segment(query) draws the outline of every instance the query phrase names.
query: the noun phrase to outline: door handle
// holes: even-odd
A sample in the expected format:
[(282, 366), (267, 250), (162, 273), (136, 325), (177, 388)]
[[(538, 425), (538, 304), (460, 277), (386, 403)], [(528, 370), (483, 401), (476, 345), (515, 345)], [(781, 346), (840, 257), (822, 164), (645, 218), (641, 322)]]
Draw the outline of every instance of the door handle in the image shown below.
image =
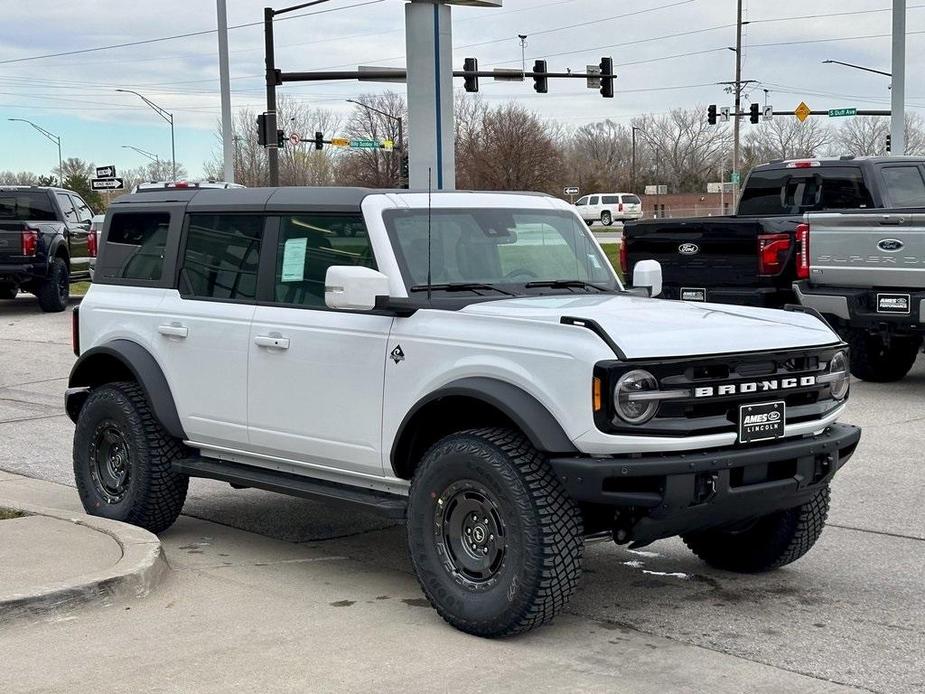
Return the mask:
[(886, 216), (881, 219), (879, 223), (882, 225), (900, 225), (904, 223), (904, 218), (900, 217), (890, 217)]
[(290, 346), (290, 339), (281, 336), (263, 335), (259, 335), (254, 338), (255, 344), (261, 347), (283, 350), (288, 350)]
[(187, 327), (177, 324), (171, 324), (167, 325), (158, 325), (158, 332), (162, 335), (170, 337), (184, 338), (188, 338), (189, 331)]

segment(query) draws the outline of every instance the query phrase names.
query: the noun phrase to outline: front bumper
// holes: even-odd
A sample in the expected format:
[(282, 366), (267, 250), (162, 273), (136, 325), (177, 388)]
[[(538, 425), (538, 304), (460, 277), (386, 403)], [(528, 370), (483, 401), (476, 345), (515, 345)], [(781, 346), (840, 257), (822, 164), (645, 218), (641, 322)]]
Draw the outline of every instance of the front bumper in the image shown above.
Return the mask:
[(695, 290), (704, 289), (706, 302), (769, 308), (783, 308), (786, 304), (794, 302), (794, 295), (790, 288), (764, 287), (754, 288), (712, 287), (695, 284), (685, 284), (683, 287), (679, 285), (663, 285), (663, 291), (659, 298), (677, 300), (681, 300), (681, 288)]
[[(925, 291), (905, 289), (873, 289), (850, 287), (814, 287), (804, 280), (793, 285), (794, 292), (800, 304), (814, 309), (825, 315), (835, 316), (850, 327), (870, 330), (892, 332), (903, 334), (925, 334)], [(909, 315), (877, 312), (877, 294), (908, 294), (910, 298)]]
[(859, 442), (861, 430), (851, 425), (833, 424), (817, 435), (784, 440), (753, 447), (734, 447), (705, 451), (658, 455), (582, 458), (551, 458), (550, 464), (569, 495), (577, 501), (632, 510), (632, 522), (627, 539), (637, 544), (759, 516), (800, 505), (810, 500), (850, 458)]

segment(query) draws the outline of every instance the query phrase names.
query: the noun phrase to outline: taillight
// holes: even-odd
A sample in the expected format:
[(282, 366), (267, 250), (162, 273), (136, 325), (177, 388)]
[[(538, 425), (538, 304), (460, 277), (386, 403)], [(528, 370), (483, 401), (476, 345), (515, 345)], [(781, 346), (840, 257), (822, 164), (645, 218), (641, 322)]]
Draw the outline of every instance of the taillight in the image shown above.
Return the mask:
[(75, 356), (80, 356), (80, 346), (79, 323), (79, 307), (74, 307), (72, 314), (72, 346)]
[(798, 279), (808, 279), (810, 275), (809, 246), (810, 240), (810, 226), (805, 223), (800, 223), (796, 229), (797, 251), (797, 268), (796, 273)]
[(624, 207), (623, 203), (619, 203), (618, 206), (618, 210), (619, 212), (623, 212), (624, 211)]
[(627, 277), (628, 269), (628, 258), (627, 241), (625, 237), (621, 242), (619, 258), (620, 265), (620, 269), (625, 279)]
[(771, 276), (779, 274), (787, 261), (791, 245), (791, 240), (789, 234), (767, 234), (758, 236), (759, 276)]
[(21, 250), (23, 256), (35, 256), (37, 251), (38, 243), (38, 230), (30, 227), (26, 226), (21, 233)]
[(98, 231), (93, 227), (88, 234), (87, 241), (88, 253), (89, 257), (94, 258), (97, 256), (98, 250)]

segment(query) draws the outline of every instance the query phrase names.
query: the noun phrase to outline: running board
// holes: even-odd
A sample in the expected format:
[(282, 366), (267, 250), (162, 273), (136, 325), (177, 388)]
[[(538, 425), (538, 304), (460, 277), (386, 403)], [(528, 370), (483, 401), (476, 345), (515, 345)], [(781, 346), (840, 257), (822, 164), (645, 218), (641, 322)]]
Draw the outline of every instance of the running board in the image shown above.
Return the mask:
[(407, 497), (327, 481), (243, 464), (199, 458), (190, 458), (174, 461), (173, 468), (176, 472), (192, 477), (208, 478), (241, 486), (255, 488), (305, 498), (362, 505), (391, 519), (404, 520), (407, 507)]

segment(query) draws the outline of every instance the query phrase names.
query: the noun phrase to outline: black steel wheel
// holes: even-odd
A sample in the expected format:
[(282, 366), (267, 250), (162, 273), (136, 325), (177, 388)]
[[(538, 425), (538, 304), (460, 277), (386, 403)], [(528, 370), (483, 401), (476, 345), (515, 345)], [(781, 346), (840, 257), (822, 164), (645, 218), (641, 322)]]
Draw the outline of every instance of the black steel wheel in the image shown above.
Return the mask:
[(99, 494), (110, 504), (119, 503), (124, 497), (128, 486), (131, 467), (131, 454), (125, 438), (115, 422), (109, 418), (100, 422), (96, 429), (89, 451), (90, 465), (90, 476)]
[(474, 481), (464, 480), (451, 485), (436, 502), (441, 514), (441, 522), (434, 525), (437, 544), (447, 570), (464, 580), (476, 584), (489, 581), (499, 573), (505, 556), (506, 545), (505, 526), (496, 501), (489, 491)]

